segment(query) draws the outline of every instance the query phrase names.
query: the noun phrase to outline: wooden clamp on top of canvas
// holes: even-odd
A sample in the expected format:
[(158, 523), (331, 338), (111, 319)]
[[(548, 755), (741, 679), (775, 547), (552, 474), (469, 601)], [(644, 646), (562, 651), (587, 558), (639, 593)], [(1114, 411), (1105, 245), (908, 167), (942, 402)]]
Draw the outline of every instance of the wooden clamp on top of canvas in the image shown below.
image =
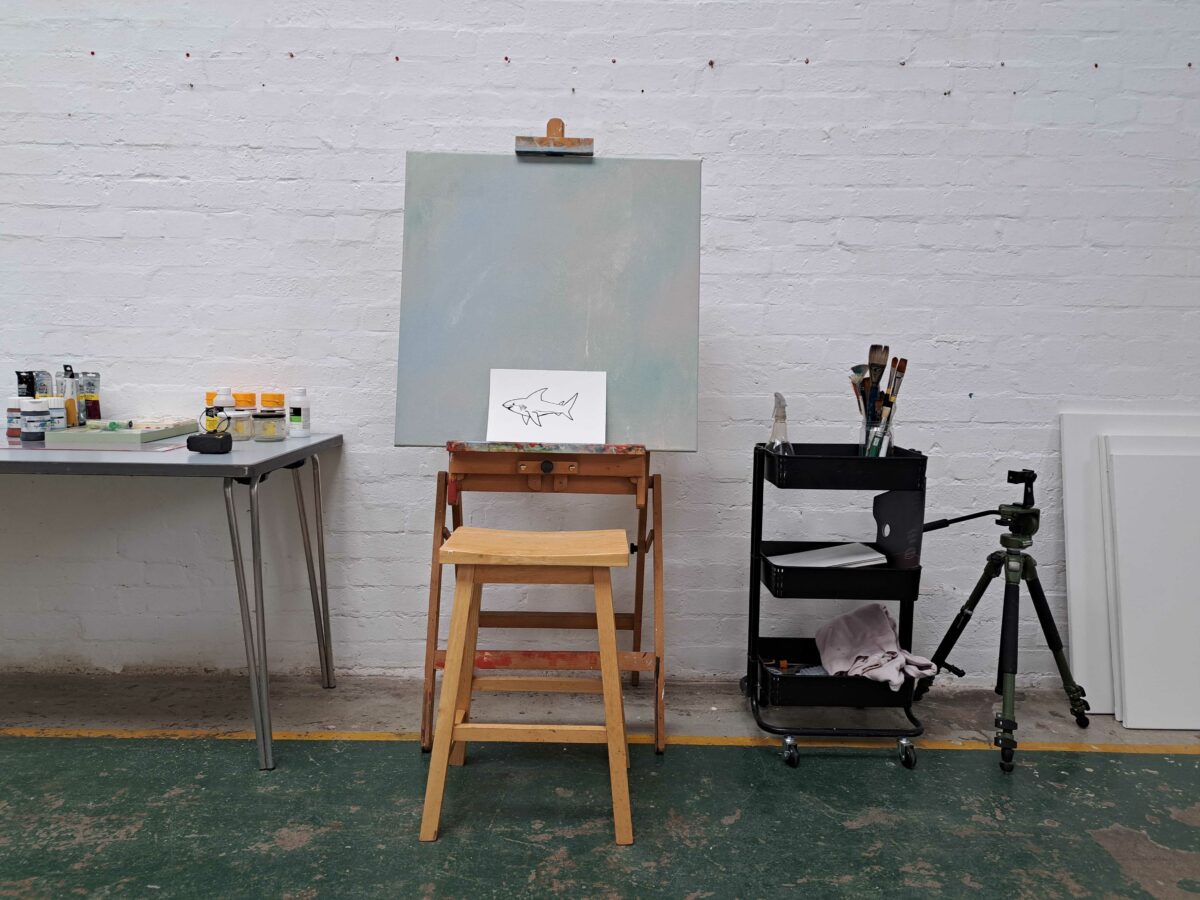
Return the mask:
[(515, 152), (519, 155), (564, 156), (589, 157), (594, 156), (594, 143), (592, 138), (565, 137), (564, 132), (565, 128), (563, 120), (556, 117), (548, 120), (545, 137), (535, 136), (516, 136), (515, 141)]

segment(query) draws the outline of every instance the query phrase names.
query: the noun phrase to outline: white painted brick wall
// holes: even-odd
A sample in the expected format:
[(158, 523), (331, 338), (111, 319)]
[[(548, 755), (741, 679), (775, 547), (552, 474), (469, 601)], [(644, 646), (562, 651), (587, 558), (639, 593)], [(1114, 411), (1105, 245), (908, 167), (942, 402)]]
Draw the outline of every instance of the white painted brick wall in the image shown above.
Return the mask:
[[(346, 450), (327, 467), (328, 542), (336, 656), (342, 670), (413, 672), (421, 663), (434, 475), (443, 454), (389, 446), (399, 296), (405, 149), (510, 152), (513, 138), (560, 114), (574, 133), (595, 135), (601, 154), (703, 157), (701, 453), (661, 459), (667, 490), (668, 663), (676, 676), (737, 674), (743, 653), (751, 444), (766, 434), (773, 389), (789, 396), (793, 440), (846, 440), (855, 431), (845, 369), (883, 339), (912, 361), (899, 423), (902, 442), (930, 452), (930, 515), (959, 513), (1014, 498), (1005, 469), (1034, 466), (1046, 517), (1035, 551), (1055, 612), (1065, 621), (1057, 414), (1062, 401), (1091, 396), (1133, 406), (1152, 397), (1187, 403), (1200, 376), (1200, 191), (1200, 6), (1193, 1), (906, 0), (902, 2), (543, 2), (255, 4), (240, 2), (117, 4), (92, 1), (7, 4), (0, 15), (0, 371), (70, 363), (102, 371), (109, 412), (193, 411), (205, 386), (308, 386), (318, 427), (345, 432)], [(0, 477), (0, 665), (11, 667), (240, 667), (243, 657), (218, 483)], [(272, 667), (295, 671), (315, 664), (308, 599), (287, 481), (265, 485)], [(916, 646), (929, 653), (975, 580), (998, 531), (986, 520), (929, 536)], [(535, 517), (532, 502), (491, 497), (472, 508), (471, 521), (633, 526), (620, 501), (551, 498)], [(823, 495), (805, 512), (778, 510), (774, 531), (861, 536), (866, 517)], [(999, 589), (963, 640), (955, 661), (976, 674), (994, 668)], [(1030, 679), (1054, 670), (1031, 615), (1022, 622), (1022, 670)], [(830, 608), (775, 603), (783, 627), (809, 631)], [(513, 591), (509, 603), (541, 602), (546, 590)]]

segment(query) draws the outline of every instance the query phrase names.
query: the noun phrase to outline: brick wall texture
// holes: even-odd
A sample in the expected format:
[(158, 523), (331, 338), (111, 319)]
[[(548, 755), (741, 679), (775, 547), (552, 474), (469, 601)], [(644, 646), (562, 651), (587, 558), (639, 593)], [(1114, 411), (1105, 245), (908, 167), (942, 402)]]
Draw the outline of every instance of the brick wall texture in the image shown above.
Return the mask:
[[(422, 662), (434, 476), (445, 454), (391, 446), (406, 149), (510, 153), (515, 133), (536, 133), (553, 114), (608, 155), (703, 158), (699, 452), (659, 458), (666, 485), (668, 667), (675, 677), (734, 676), (744, 660), (751, 449), (768, 431), (773, 390), (788, 396), (793, 441), (851, 441), (857, 430), (846, 370), (880, 340), (911, 360), (898, 420), (899, 442), (929, 453), (929, 516), (958, 514), (1020, 497), (1004, 478), (1009, 467), (1036, 468), (1044, 522), (1033, 550), (1055, 613), (1066, 620), (1057, 411), (1084, 399), (1119, 407), (1190, 403), (1200, 372), (1200, 191), (1200, 5), (1191, 0), (947, 0), (771, 2), (539, 2), (117, 3), (33, 1), (0, 9), (0, 372), (72, 364), (102, 372), (108, 412), (196, 411), (206, 386), (309, 388), (317, 431), (343, 431), (347, 446), (324, 470), (335, 655), (342, 671), (415, 673)], [(31, 669), (232, 668), (244, 664), (220, 485), (204, 481), (0, 477), (0, 666)], [(289, 480), (274, 477), (264, 487), (271, 666), (287, 672), (316, 666), (309, 602)], [(986, 518), (927, 537), (915, 648), (929, 654), (976, 579), (1000, 531)], [(627, 500), (491, 498), (472, 501), (468, 521), (544, 528), (634, 526)], [(870, 535), (868, 497), (812, 494), (800, 505), (771, 496), (768, 536)], [(982, 681), (995, 669), (1000, 588), (992, 589), (954, 660)], [(808, 634), (839, 605), (771, 602), (773, 630)], [(1021, 670), (1027, 684), (1054, 670), (1030, 608), (1023, 615)], [(532, 609), (550, 602), (550, 589), (496, 589), (494, 605)], [(629, 604), (630, 574), (620, 573), (617, 602)], [(576, 645), (587, 636), (549, 637), (541, 645)], [(487, 644), (512, 647), (518, 636), (493, 633)], [(585, 609), (586, 596), (570, 588), (564, 603)]]

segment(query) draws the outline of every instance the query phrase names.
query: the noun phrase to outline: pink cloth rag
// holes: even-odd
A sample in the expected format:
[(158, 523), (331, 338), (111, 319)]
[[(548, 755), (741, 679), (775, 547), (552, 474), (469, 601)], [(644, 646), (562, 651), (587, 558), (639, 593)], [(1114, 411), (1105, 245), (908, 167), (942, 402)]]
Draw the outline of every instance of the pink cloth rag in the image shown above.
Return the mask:
[(936, 669), (930, 660), (912, 654), (900, 648), (895, 623), (883, 605), (876, 603), (862, 606), (833, 620), (816, 631), (815, 639), (822, 664), (831, 675), (859, 676), (888, 683), (893, 691), (899, 690), (906, 675), (916, 678), (933, 677)]

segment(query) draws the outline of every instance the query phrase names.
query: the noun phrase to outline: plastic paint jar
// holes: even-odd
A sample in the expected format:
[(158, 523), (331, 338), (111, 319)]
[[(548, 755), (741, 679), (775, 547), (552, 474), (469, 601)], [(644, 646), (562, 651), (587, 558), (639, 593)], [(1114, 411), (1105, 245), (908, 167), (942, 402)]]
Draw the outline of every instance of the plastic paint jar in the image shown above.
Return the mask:
[(22, 398), (21, 403), (21, 427), (20, 438), (22, 442), (45, 442), (45, 433), (50, 423), (49, 403), (47, 399), (40, 399)]
[(229, 425), (228, 429), (233, 441), (244, 441), (251, 440), (254, 436), (253, 412), (242, 409), (234, 409), (228, 413)]
[(260, 400), (260, 407), (262, 410), (275, 409), (282, 411), (285, 405), (285, 398), (283, 392), (262, 392)]
[(6, 437), (19, 439), (21, 434), (21, 422), (22, 418), (21, 409), (21, 398), (18, 396), (8, 397), (6, 413)]
[(251, 414), (257, 410), (257, 394), (254, 392), (233, 392), (234, 408), (238, 410), (243, 410)]
[(311, 434), (311, 410), (306, 388), (294, 388), (289, 393), (288, 403), (289, 433), (293, 436), (307, 436)]
[(66, 403), (65, 398), (61, 396), (48, 397), (49, 412), (50, 418), (47, 430), (52, 431), (58, 431), (65, 430), (68, 426)]
[(261, 442), (281, 441), (287, 438), (287, 419), (282, 408), (278, 409), (265, 409), (253, 414), (254, 440)]

